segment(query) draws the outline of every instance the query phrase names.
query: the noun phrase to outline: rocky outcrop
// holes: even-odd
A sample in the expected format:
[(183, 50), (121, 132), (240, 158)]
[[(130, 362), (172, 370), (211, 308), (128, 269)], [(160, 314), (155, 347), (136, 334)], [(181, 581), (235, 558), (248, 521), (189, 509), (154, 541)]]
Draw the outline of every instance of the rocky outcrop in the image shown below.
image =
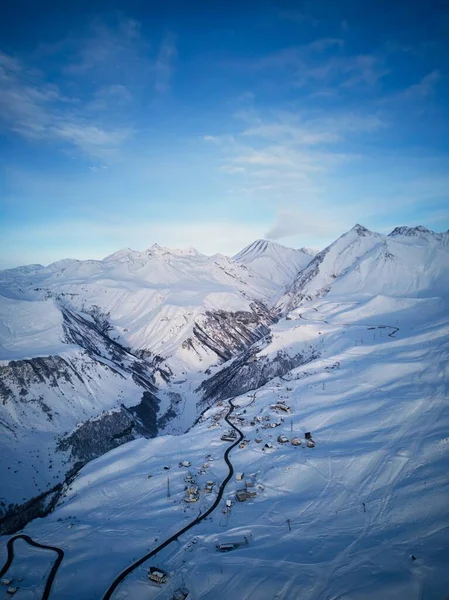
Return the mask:
[(222, 362), (229, 360), (246, 349), (269, 333), (269, 327), (278, 319), (278, 312), (268, 309), (262, 302), (253, 302), (250, 306), (250, 311), (227, 312), (223, 311), (208, 311), (200, 318), (195, 321), (193, 328), (193, 336), (184, 342), (184, 347), (194, 350), (202, 346), (214, 352)]
[(312, 349), (308, 352), (298, 353), (293, 356), (288, 355), (284, 350), (271, 357), (266, 355), (257, 356), (258, 348), (254, 348), (235, 359), (232, 363), (210, 378), (204, 381), (198, 390), (202, 395), (203, 401), (222, 400), (238, 396), (249, 391), (258, 389), (276, 377), (281, 377), (293, 369), (317, 358), (319, 354)]

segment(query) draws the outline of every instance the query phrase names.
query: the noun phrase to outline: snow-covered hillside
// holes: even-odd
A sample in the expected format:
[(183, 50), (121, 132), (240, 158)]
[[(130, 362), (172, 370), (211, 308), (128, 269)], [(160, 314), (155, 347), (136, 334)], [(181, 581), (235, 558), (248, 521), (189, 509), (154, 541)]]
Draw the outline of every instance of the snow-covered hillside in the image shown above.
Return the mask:
[[(160, 430), (185, 431), (194, 421), (200, 408), (198, 395), (194, 391), (205, 377), (204, 370), (231, 358), (268, 333), (268, 326), (275, 320), (268, 303), (274, 292), (274, 284), (236, 261), (221, 255), (205, 256), (193, 249), (169, 250), (155, 244), (146, 251), (121, 250), (101, 260), (82, 261), (66, 259), (48, 266), (32, 265), (0, 272), (0, 360), (2, 403), (0, 407), (0, 424), (2, 431), (0, 450), (5, 458), (0, 467), (4, 483), (0, 491), (2, 513), (11, 504), (20, 504), (60, 484), (73, 467), (141, 434), (154, 435)], [(95, 437), (95, 444), (82, 444), (87, 432)], [(145, 393), (152, 394), (150, 405), (143, 398)], [(140, 407), (130, 414), (129, 407)]]
[[(442, 492), (444, 469), (448, 469), (447, 346), (449, 303), (449, 234), (402, 226), (383, 236), (358, 225), (315, 256), (259, 240), (232, 258), (216, 255), (209, 258), (193, 250), (168, 250), (155, 245), (145, 252), (121, 250), (101, 261), (62, 260), (47, 267), (35, 265), (0, 272), (0, 445), (1, 509), (10, 515), (5, 531), (14, 531), (33, 516), (44, 513), (49, 498), (40, 499), (37, 513), (22, 503), (54, 487), (55, 500), (65, 479), (93, 459), (71, 483), (55, 513), (26, 527), (27, 533), (70, 550), (73, 559), (63, 564), (55, 591), (56, 598), (99, 597), (117, 572), (159, 540), (177, 530), (198, 512), (182, 501), (183, 473), (176, 466), (183, 456), (199, 468), (209, 452), (216, 460), (196, 478), (220, 480), (224, 477), (223, 413), (229, 398), (238, 398), (245, 437), (251, 442), (233, 451), (236, 469), (255, 474), (262, 487), (252, 502), (235, 505), (225, 519), (220, 511), (198, 527), (199, 545), (177, 550), (170, 546), (157, 557), (158, 564), (174, 572), (173, 585), (184, 577), (195, 598), (220, 597), (225, 579), (236, 598), (308, 598), (370, 598), (369, 588), (394, 598), (436, 598), (447, 583), (442, 567), (448, 515)], [(227, 530), (237, 535), (249, 530), (253, 540), (243, 552), (219, 558), (211, 549), (214, 540)], [(167, 597), (167, 589), (150, 588), (141, 570), (121, 587), (116, 598)], [(300, 437), (311, 429), (317, 448), (295, 448), (276, 441), (279, 435)], [(166, 501), (166, 466), (170, 466), (171, 502)], [(289, 404), (291, 412), (269, 408), (283, 401)], [(100, 555), (101, 574), (89, 570)], [(423, 497), (429, 510), (422, 512), (415, 505)], [(213, 498), (201, 496), (204, 511)], [(30, 566), (26, 580), (37, 585)], [(275, 447), (263, 450), (257, 438)], [(408, 553), (418, 554), (417, 561), (409, 562)], [(232, 496), (237, 483), (225, 489)], [(239, 574), (244, 560), (245, 576)]]
[[(257, 352), (271, 358), (281, 351), (293, 356), (312, 348), (317, 357), (264, 384), (258, 391), (237, 397), (235, 420), (248, 442), (230, 453), (235, 472), (244, 473), (242, 480), (231, 479), (219, 507), (213, 514), (125, 578), (112, 598), (118, 599), (170, 598), (176, 588), (187, 587), (193, 599), (226, 600), (230, 595), (243, 600), (350, 598), (354, 600), (394, 599), (407, 600), (441, 600), (449, 587), (448, 559), (449, 513), (447, 498), (449, 458), (449, 408), (448, 404), (449, 322), (446, 300), (426, 297), (405, 299), (377, 296), (366, 301), (322, 298), (292, 312), (289, 319), (272, 326), (272, 339)], [(79, 473), (52, 514), (28, 525), (24, 532), (42, 542), (62, 547), (66, 553), (52, 592), (54, 600), (101, 597), (119, 572), (184, 526), (213, 503), (216, 492), (205, 493), (206, 481), (220, 482), (228, 471), (222, 456), (229, 443), (219, 439), (228, 426), (223, 420), (228, 402), (220, 400), (187, 434), (131, 442), (90, 463)], [(49, 568), (39, 550), (20, 548), (9, 575), (21, 578), (21, 597), (32, 599), (42, 585), (42, 574)], [(188, 505), (184, 500), (188, 470), (199, 485), (199, 501)], [(148, 581), (148, 566), (156, 566), (170, 573), (168, 583), (157, 586)], [(215, 551), (216, 542), (241, 541), (245, 535), (249, 543), (225, 554)], [(255, 497), (239, 503), (234, 494), (251, 481)], [(311, 432), (316, 447), (306, 448), (305, 432)], [(192, 461), (188, 469), (177, 464), (182, 460)], [(0, 545), (0, 564), (5, 552), (5, 544)], [(291, 440), (300, 438), (301, 446), (292, 446)], [(226, 509), (225, 499), (234, 504)]]
[(262, 277), (267, 279), (276, 284), (275, 294), (279, 295), (284, 287), (290, 283), (300, 270), (304, 269), (311, 260), (315, 254), (313, 251), (305, 248), (297, 249), (288, 248), (277, 243), (265, 240), (257, 240), (234, 256), (234, 260), (241, 264), (245, 265), (257, 273)]
[(353, 229), (343, 235), (333, 243), (315, 256), (305, 269), (301, 270), (278, 305), (287, 311), (310, 300), (328, 295), (372, 296), (378, 294), (390, 295), (395, 297), (445, 295), (449, 292), (449, 233), (436, 234), (422, 227), (412, 228), (403, 227), (397, 228), (388, 236), (372, 232), (357, 224)]
[(274, 284), (238, 262), (221, 255), (205, 256), (193, 250), (169, 250), (156, 244), (146, 251), (121, 250), (101, 261), (62, 260), (45, 268), (40, 266), (6, 271), (0, 274), (0, 293), (12, 299), (29, 300), (40, 300), (51, 297), (80, 311), (90, 313), (93, 307), (106, 316), (113, 331), (114, 339), (135, 350), (146, 351), (169, 358), (173, 356), (187, 368), (200, 367), (216, 361), (217, 356), (213, 349), (202, 343), (195, 334), (194, 327), (197, 321), (202, 328), (209, 313), (235, 314), (241, 311), (251, 314), (257, 314), (254, 303), (266, 303), (275, 291)]

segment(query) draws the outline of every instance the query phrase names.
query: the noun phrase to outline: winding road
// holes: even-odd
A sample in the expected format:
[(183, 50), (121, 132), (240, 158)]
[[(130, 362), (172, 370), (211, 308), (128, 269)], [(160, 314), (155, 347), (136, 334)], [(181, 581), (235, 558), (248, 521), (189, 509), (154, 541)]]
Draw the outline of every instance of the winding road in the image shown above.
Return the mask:
[(14, 544), (17, 539), (21, 539), (33, 547), (49, 550), (56, 552), (58, 556), (53, 565), (47, 579), (42, 597), (42, 600), (48, 600), (54, 580), (60, 565), (64, 557), (64, 552), (61, 548), (40, 544), (27, 535), (19, 534), (9, 539), (7, 543), (7, 559), (0, 571), (0, 579), (7, 572), (14, 558)]
[(119, 585), (123, 582), (125, 578), (145, 562), (154, 556), (196, 525), (208, 517), (218, 506), (222, 498), (226, 486), (234, 474), (234, 469), (229, 457), (231, 450), (238, 445), (243, 438), (243, 434), (234, 424), (230, 422), (229, 418), (235, 408), (232, 400), (229, 400), (230, 408), (224, 420), (238, 433), (238, 438), (226, 450), (224, 454), (224, 459), (229, 469), (228, 474), (219, 487), (216, 499), (206, 512), (200, 515), (150, 552), (143, 556), (121, 572), (116, 578), (103, 596), (103, 600), (109, 600)]

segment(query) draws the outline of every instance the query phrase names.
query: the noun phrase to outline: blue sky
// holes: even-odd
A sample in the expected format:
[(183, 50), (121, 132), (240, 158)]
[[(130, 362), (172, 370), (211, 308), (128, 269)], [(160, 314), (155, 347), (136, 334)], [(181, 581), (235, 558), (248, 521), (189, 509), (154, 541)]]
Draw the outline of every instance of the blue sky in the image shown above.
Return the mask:
[(1, 267), (38, 262), (44, 264), (65, 257), (100, 258), (121, 247), (143, 249), (155, 242), (172, 247), (194, 246), (205, 253), (233, 253), (256, 238), (266, 237), (287, 245), (322, 247), (358, 222), (374, 230), (387, 231), (400, 224), (422, 224), (439, 231), (449, 228), (449, 6), (443, 2), (389, 1), (241, 2), (147, 2), (79, 1), (71, 4), (20, 0), (0, 9), (0, 137)]

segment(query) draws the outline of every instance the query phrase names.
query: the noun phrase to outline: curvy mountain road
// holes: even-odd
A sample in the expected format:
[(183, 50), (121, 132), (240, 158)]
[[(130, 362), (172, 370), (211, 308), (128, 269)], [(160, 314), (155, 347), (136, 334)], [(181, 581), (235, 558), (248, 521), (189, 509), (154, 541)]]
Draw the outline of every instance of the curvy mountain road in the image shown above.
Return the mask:
[(229, 459), (229, 455), (232, 449), (237, 446), (244, 437), (242, 432), (233, 424), (228, 420), (235, 408), (232, 400), (229, 400), (230, 408), (225, 418), (226, 422), (238, 433), (238, 438), (226, 450), (224, 454), (224, 459), (229, 469), (229, 473), (219, 487), (216, 499), (206, 512), (202, 514), (162, 543), (150, 552), (145, 555), (125, 569), (119, 574), (110, 586), (103, 597), (103, 600), (109, 600), (119, 585), (123, 582), (126, 577), (145, 562), (154, 556), (189, 530), (209, 516), (218, 506), (222, 498), (226, 486), (234, 474), (234, 469), (232, 464)]
[(60, 548), (46, 545), (38, 543), (28, 536), (23, 534), (19, 534), (9, 539), (7, 543), (7, 559), (0, 571), (0, 579), (7, 572), (14, 558), (14, 542), (18, 539), (22, 539), (31, 546), (56, 552), (58, 556), (57, 557), (48, 576), (42, 597), (42, 600), (48, 600), (51, 590), (52, 585), (60, 565), (64, 557), (64, 551)]

